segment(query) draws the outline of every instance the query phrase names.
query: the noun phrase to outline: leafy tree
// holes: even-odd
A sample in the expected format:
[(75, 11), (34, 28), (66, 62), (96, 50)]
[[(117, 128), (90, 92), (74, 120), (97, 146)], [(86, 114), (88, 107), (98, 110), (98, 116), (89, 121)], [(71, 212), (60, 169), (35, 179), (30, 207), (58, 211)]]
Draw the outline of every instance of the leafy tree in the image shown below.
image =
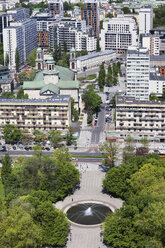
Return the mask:
[(69, 224), (68, 220), (66, 220), (65, 216), (62, 211), (55, 209), (51, 202), (47, 201), (40, 204), (39, 204), (35, 212), (34, 216), (35, 222), (36, 220), (38, 224), (39, 223), (42, 230), (42, 246), (63, 246), (66, 244), (69, 226)]
[(113, 14), (109, 13), (107, 15), (106, 13), (106, 18), (112, 18), (113, 16)]
[(87, 112), (91, 112), (94, 113), (98, 111), (100, 107), (101, 103), (101, 97), (96, 93), (95, 93), (94, 89), (90, 88), (88, 89), (86, 89), (83, 94), (82, 97), (82, 101), (83, 101), (85, 105), (85, 109)]
[(36, 47), (28, 56), (26, 60), (26, 63), (31, 66), (34, 67), (35, 67), (36, 61), (35, 63), (36, 57), (36, 49), (37, 51)]
[(164, 27), (164, 23), (165, 19), (164, 16), (165, 18), (165, 6), (161, 6), (159, 7), (154, 9), (155, 16), (153, 20), (153, 26), (156, 27)]
[(100, 69), (98, 79), (99, 86), (102, 91), (105, 84), (105, 77), (106, 75), (104, 67), (104, 63), (102, 63), (102, 66), (101, 64)]
[(60, 58), (62, 59), (58, 60), (57, 65), (68, 68), (69, 66), (69, 54), (65, 54)]
[(1, 97), (7, 99), (11, 99), (15, 98), (15, 96), (13, 92), (3, 92), (1, 95)]
[(16, 71), (17, 73), (19, 71), (20, 63), (20, 57), (19, 53), (18, 48), (16, 48), (15, 57)]
[(1, 235), (0, 242), (0, 246), (1, 248), (12, 247), (17, 248), (24, 247), (35, 248), (39, 247), (40, 243), (40, 235), (41, 231), (40, 227), (35, 224), (32, 217), (29, 212), (25, 210), (22, 206), (18, 206), (16, 207), (12, 207), (2, 214), (0, 224), (0, 237)]
[(101, 48), (100, 47), (99, 39), (97, 39), (97, 43), (96, 52), (100, 52)]
[(40, 159), (41, 159), (43, 153), (42, 152), (42, 145), (41, 144), (37, 144), (33, 147), (34, 155), (38, 156), (36, 157)]
[(6, 143), (16, 144), (17, 142), (21, 142), (22, 138), (22, 134), (21, 130), (18, 129), (18, 127), (9, 124), (10, 125), (6, 125), (4, 128), (3, 132)]
[(165, 100), (165, 88), (163, 88), (162, 99), (163, 100)]
[(2, 160), (2, 164), (1, 175), (2, 182), (4, 185), (5, 181), (7, 181), (11, 173), (11, 161), (10, 157), (8, 153), (7, 152)]
[(18, 92), (17, 95), (17, 99), (28, 99), (28, 94), (24, 94), (24, 91), (22, 87), (21, 87)]
[(67, 44), (68, 43), (64, 42), (64, 53), (67, 53)]
[(109, 65), (108, 68), (108, 72), (106, 76), (106, 84), (110, 86), (111, 85), (113, 84), (112, 72), (111, 65)]
[(79, 118), (78, 111), (75, 107), (74, 109), (74, 100), (71, 96), (71, 116), (73, 120), (74, 118), (74, 121), (78, 121)]
[(60, 131), (56, 131), (52, 130), (49, 134), (49, 139), (51, 143), (51, 145), (55, 148), (56, 148), (60, 147), (61, 143), (63, 139), (62, 140), (61, 132)]
[(67, 2), (66, 0), (63, 4), (64, 11), (73, 10), (73, 5), (72, 4)]
[(129, 8), (128, 7), (124, 7), (121, 9), (124, 13), (125, 14), (131, 14), (131, 12)]
[(55, 46), (54, 52), (53, 53), (53, 57), (55, 62), (59, 61), (61, 58), (61, 46), (57, 46), (59, 45)]
[(111, 103), (114, 108), (116, 107), (116, 96), (120, 94), (116, 93), (112, 98), (110, 101), (110, 105)]
[(33, 135), (36, 137), (34, 138), (35, 142), (40, 143), (45, 141), (46, 139), (46, 134), (43, 133), (36, 129), (35, 131), (34, 129)]
[(76, 51), (76, 57), (83, 56), (88, 54), (88, 51), (87, 50), (83, 50), (81, 51)]
[(73, 138), (73, 129), (74, 128), (70, 127), (69, 126), (68, 131), (66, 135), (66, 143), (68, 146), (72, 144)]
[(107, 141), (104, 142), (104, 143), (99, 146), (99, 151), (103, 154), (105, 159), (104, 161), (104, 165), (110, 167), (114, 167), (115, 159), (116, 159), (117, 149), (116, 145), (114, 143)]
[(156, 100), (157, 102), (158, 98), (157, 96), (156, 93), (151, 93), (149, 97), (149, 100), (152, 101)]
[(100, 30), (103, 29), (103, 20), (101, 20), (100, 23)]

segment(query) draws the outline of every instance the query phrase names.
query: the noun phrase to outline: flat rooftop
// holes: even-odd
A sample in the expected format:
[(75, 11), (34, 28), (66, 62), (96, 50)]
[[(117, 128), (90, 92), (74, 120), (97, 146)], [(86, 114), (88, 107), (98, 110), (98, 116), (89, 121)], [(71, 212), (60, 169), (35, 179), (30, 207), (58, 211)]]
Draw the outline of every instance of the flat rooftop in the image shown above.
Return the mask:
[(111, 50), (104, 50), (106, 51), (98, 52), (91, 54), (83, 56), (77, 57), (76, 60), (81, 60), (81, 61), (94, 58), (101, 56), (108, 55), (115, 53), (117, 53), (115, 51)]
[(165, 101), (143, 101), (137, 100), (133, 97), (129, 96), (116, 96), (116, 105), (120, 105), (124, 104), (123, 105), (127, 104), (134, 105), (137, 107), (139, 107), (140, 104), (140, 107), (146, 105), (164, 105), (160, 107), (163, 107), (164, 110), (165, 106)]
[(0, 98), (0, 104), (8, 104), (10, 103), (17, 104), (21, 103), (20, 104), (48, 104), (55, 103), (53, 104), (58, 103), (68, 103), (70, 99), (70, 95), (54, 95), (50, 98), (44, 99), (6, 99)]

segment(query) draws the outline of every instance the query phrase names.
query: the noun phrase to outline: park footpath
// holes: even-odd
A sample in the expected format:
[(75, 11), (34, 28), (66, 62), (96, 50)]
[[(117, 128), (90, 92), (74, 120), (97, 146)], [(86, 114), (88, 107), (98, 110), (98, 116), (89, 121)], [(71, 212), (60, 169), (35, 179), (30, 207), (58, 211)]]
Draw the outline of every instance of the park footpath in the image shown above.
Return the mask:
[[(114, 198), (102, 193), (102, 182), (105, 176), (105, 172), (100, 167), (99, 163), (86, 163), (77, 163), (76, 165), (79, 170), (81, 174), (80, 189), (75, 191), (73, 195), (67, 197), (62, 201), (57, 202), (55, 205), (57, 208), (63, 210), (65, 213), (69, 207), (74, 204), (79, 203), (86, 201), (93, 201), (103, 203), (111, 207), (112, 210), (118, 209), (122, 206), (123, 202), (119, 199)], [(68, 237), (68, 241), (66, 245), (67, 248), (106, 248), (102, 241), (102, 231), (101, 226), (85, 226), (81, 225), (81, 226), (71, 223), (69, 236)]]

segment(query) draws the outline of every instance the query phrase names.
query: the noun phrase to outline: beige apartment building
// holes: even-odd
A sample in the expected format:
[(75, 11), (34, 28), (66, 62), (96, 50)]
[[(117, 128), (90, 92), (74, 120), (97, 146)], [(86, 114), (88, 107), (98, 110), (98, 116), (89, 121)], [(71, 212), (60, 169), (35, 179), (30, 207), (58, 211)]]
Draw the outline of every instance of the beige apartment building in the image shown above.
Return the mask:
[(153, 138), (153, 137), (160, 140), (160, 141), (164, 141), (165, 139), (165, 102), (159, 101), (141, 101), (137, 100), (136, 101), (134, 97), (124, 96), (117, 96), (116, 99), (116, 131), (121, 134), (133, 135), (137, 135), (140, 137), (148, 136), (149, 138)]
[(27, 129), (31, 132), (36, 129), (42, 131), (59, 130), (65, 132), (70, 125), (71, 119), (71, 101), (69, 95), (55, 95), (50, 98), (46, 99), (0, 99), (0, 127), (1, 131), (7, 124), (17, 125), (16, 126), (21, 129)]

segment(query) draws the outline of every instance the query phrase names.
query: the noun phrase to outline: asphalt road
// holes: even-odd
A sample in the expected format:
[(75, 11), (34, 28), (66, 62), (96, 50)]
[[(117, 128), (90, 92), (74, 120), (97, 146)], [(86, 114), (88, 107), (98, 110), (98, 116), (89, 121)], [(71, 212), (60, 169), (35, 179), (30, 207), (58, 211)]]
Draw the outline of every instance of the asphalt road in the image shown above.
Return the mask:
[[(86, 157), (82, 158), (77, 158), (78, 160), (78, 162), (97, 162), (102, 161), (102, 158), (95, 158), (92, 156), (101, 156), (101, 155), (96, 149), (95, 153), (83, 152), (74, 152), (70, 153), (74, 156), (76, 155), (83, 156), (91, 156), (91, 158)], [(33, 152), (34, 151), (8, 151), (9, 155), (12, 157), (21, 156), (25, 156), (29, 157), (32, 156)], [(53, 152), (45, 151), (43, 151), (44, 156), (45, 155), (49, 155), (53, 154)], [(6, 152), (0, 152), (0, 157), (5, 155)]]

